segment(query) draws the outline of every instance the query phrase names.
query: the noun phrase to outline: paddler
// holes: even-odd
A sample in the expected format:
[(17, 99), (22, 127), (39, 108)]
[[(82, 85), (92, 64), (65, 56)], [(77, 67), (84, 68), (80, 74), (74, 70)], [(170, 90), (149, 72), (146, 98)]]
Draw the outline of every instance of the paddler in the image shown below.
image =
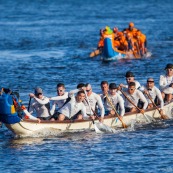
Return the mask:
[[(153, 108), (154, 106), (152, 102), (153, 101), (156, 105), (157, 104), (158, 100), (161, 107), (161, 109), (160, 110), (162, 114), (164, 112), (162, 112), (163, 110), (164, 102), (162, 97), (161, 92), (155, 85), (154, 79), (152, 78), (148, 78), (147, 81), (146, 85), (143, 88), (143, 85), (140, 89), (140, 91), (142, 91), (148, 102), (148, 107), (146, 108), (150, 109), (148, 108)], [(152, 101), (151, 100), (149, 99), (152, 99)], [(156, 100), (157, 98), (157, 102)]]
[(50, 101), (53, 101), (51, 111), (50, 110), (51, 114), (51, 115), (56, 114), (56, 113), (58, 110), (59, 109), (64, 105), (68, 97), (68, 92), (65, 91), (65, 85), (62, 83), (58, 83), (56, 88), (57, 94), (57, 96), (53, 97), (50, 98)]
[(120, 96), (117, 92), (117, 88), (118, 88), (116, 84), (114, 83), (110, 83), (109, 86), (109, 92), (110, 93), (106, 94), (105, 104), (104, 105), (106, 114), (115, 115), (115, 110), (113, 109), (117, 109), (118, 104), (120, 109), (118, 110), (120, 111), (116, 111), (121, 113), (119, 113), (121, 117), (124, 116), (125, 111), (124, 106), (124, 101), (122, 97), (123, 96)]
[(162, 91), (162, 95), (163, 99), (165, 99), (166, 102), (170, 102), (172, 100), (173, 96), (173, 64), (167, 64), (165, 68), (166, 72), (166, 74), (164, 75), (160, 75), (160, 79), (159, 83), (161, 91)]
[[(139, 110), (134, 106), (135, 105), (138, 107), (139, 100), (140, 101), (144, 102), (143, 103), (141, 110), (140, 108), (140, 113), (142, 113), (143, 114), (145, 109), (147, 108), (148, 104), (148, 103), (145, 97), (142, 92), (137, 89), (136, 88), (135, 82), (131, 82), (128, 84), (128, 88), (126, 92), (125, 93), (128, 98), (129, 98), (129, 100), (125, 97), (124, 95), (125, 105), (125, 112), (135, 112)], [(131, 103), (132, 102), (135, 104), (134, 105), (132, 103)], [(130, 99), (131, 100), (131, 102), (129, 101)]]
[(128, 33), (132, 34), (130, 35), (134, 37), (134, 36), (138, 29), (134, 27), (134, 23), (132, 22), (130, 22), (129, 25), (130, 26), (122, 31), (128, 34)]
[(116, 37), (114, 38), (113, 43), (114, 47), (118, 49), (118, 50), (125, 51), (125, 52), (128, 51), (128, 43), (123, 33), (122, 32), (118, 32)]
[(143, 56), (147, 51), (147, 42), (146, 35), (141, 32), (142, 31), (138, 30), (137, 31), (134, 36), (134, 38), (138, 41), (136, 43), (138, 47), (136, 48), (139, 49), (138, 52), (140, 51)]
[(121, 82), (120, 87), (124, 88), (128, 88), (128, 84), (131, 82), (134, 82), (135, 84), (136, 89), (138, 89), (142, 86), (140, 84), (136, 79), (135, 81), (135, 76), (133, 72), (129, 71), (127, 71), (125, 75), (127, 84), (122, 84)]
[(35, 93), (30, 93), (29, 95), (32, 99), (33, 97), (33, 100), (29, 109), (29, 111), (31, 114), (35, 111), (37, 115), (37, 119), (38, 118), (42, 120), (48, 120), (50, 117), (51, 116), (50, 111), (50, 102), (48, 97), (47, 99), (47, 97), (43, 95), (43, 92), (41, 88), (37, 87), (35, 89)]
[[(54, 115), (51, 119), (51, 121), (60, 120), (58, 121), (71, 120), (77, 119), (79, 120), (84, 119), (88, 119), (88, 117), (86, 113), (86, 109), (83, 103), (84, 99), (85, 99), (85, 95), (84, 91), (80, 89), (75, 89), (77, 90), (73, 90), (69, 92), (69, 97), (71, 98), (69, 102), (65, 104), (62, 108), (61, 107), (59, 111), (58, 109), (58, 114)], [(77, 93), (76, 97), (75, 94), (75, 93)], [(81, 114), (78, 113), (81, 112)]]
[(87, 114), (89, 116), (93, 119), (95, 118), (94, 114), (96, 113), (96, 105), (97, 105), (100, 111), (101, 116), (99, 120), (101, 121), (99, 122), (103, 122), (105, 112), (104, 108), (100, 95), (97, 94), (92, 91), (92, 88), (90, 84), (88, 83), (87, 82), (86, 87), (87, 97), (85, 101), (84, 99), (84, 104), (86, 108)]

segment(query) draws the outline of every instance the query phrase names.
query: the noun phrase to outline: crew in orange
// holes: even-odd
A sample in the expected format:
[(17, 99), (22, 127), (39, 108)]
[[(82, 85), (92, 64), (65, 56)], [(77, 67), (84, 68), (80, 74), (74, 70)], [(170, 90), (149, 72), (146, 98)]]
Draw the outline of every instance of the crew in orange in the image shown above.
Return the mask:
[(128, 51), (128, 43), (123, 33), (122, 32), (118, 32), (117, 35), (117, 37), (115, 37), (113, 43), (114, 47), (115, 47), (119, 50), (124, 51)]
[(138, 28), (137, 30), (134, 26), (134, 24), (135, 23), (131, 22), (129, 23), (129, 27), (125, 29), (124, 30), (123, 32), (127, 31), (126, 32), (126, 33), (130, 33), (134, 38), (136, 31), (137, 33)]
[(137, 42), (137, 46), (139, 47), (139, 50), (143, 56), (147, 51), (147, 47), (146, 49), (147, 44), (146, 35), (144, 34), (139, 30), (138, 30), (135, 35), (135, 38)]
[(134, 42), (135, 42), (132, 34), (130, 33), (124, 33), (126, 34), (126, 38), (128, 43), (128, 51), (132, 50), (133, 52), (135, 50), (134, 46)]

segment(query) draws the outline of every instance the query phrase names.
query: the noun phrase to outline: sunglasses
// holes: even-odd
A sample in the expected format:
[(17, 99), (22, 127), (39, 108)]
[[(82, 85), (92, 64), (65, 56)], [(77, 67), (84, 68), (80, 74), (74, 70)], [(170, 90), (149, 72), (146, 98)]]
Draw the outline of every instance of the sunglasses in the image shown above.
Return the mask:
[(147, 81), (147, 83), (154, 83), (154, 81)]
[(65, 90), (57, 90), (57, 92), (63, 92)]
[(136, 89), (134, 88), (129, 88), (129, 90), (133, 91), (134, 90)]
[(126, 80), (131, 80), (133, 78), (126, 78)]
[(88, 90), (85, 91), (88, 92), (92, 89)]

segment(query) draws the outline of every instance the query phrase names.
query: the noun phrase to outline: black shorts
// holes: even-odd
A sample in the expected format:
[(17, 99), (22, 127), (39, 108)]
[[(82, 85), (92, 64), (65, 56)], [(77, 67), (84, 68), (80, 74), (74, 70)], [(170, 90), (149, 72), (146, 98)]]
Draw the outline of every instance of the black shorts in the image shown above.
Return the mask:
[(61, 113), (57, 112), (55, 112), (52, 116), (51, 118), (54, 118), (56, 121)]
[[(69, 118), (65, 116), (65, 120), (73, 120), (77, 119), (79, 114), (81, 113), (79, 111), (78, 113), (73, 116), (74, 117)], [(55, 118), (53, 119), (58, 120), (58, 118), (61, 113), (59, 112), (55, 112), (51, 118)]]
[(129, 107), (125, 107), (125, 112), (130, 112), (131, 110), (131, 108)]
[(37, 117), (41, 120), (48, 120), (52, 117), (49, 116), (47, 117)]

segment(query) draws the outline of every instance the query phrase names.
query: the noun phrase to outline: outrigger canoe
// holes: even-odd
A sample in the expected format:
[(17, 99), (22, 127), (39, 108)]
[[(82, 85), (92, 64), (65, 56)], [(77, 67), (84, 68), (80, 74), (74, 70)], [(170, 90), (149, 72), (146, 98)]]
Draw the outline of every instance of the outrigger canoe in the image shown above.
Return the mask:
[[(67, 120), (62, 122), (54, 121), (50, 121), (44, 120), (39, 123), (35, 121), (31, 120), (20, 119), (19, 117), (15, 117), (20, 121), (18, 122), (12, 123), (8, 123), (7, 120), (9, 118), (5, 118), (6, 122), (4, 122), (5, 126), (15, 134), (20, 136), (25, 135), (31, 135), (38, 132), (39, 131), (44, 131), (45, 129), (56, 130), (60, 132), (69, 132), (85, 130), (94, 130), (94, 126), (92, 121), (90, 120), (77, 120), (73, 121)], [(128, 126), (130, 126), (132, 122), (145, 123), (146, 123), (148, 119), (156, 119), (161, 118), (161, 117), (157, 109), (152, 108), (147, 110), (146, 111), (144, 115), (140, 113), (126, 113), (123, 118), (124, 123)], [(122, 128), (122, 124), (118, 117), (114, 116), (105, 116), (104, 120), (104, 124), (109, 127), (114, 128)], [(163, 110), (166, 115), (171, 119), (173, 116), (173, 102), (172, 102), (168, 104), (165, 104)], [(98, 120), (94, 120), (96, 121), (94, 122), (99, 124)], [(2, 122), (2, 118), (1, 116), (1, 120)], [(14, 115), (17, 116), (19, 115)]]

